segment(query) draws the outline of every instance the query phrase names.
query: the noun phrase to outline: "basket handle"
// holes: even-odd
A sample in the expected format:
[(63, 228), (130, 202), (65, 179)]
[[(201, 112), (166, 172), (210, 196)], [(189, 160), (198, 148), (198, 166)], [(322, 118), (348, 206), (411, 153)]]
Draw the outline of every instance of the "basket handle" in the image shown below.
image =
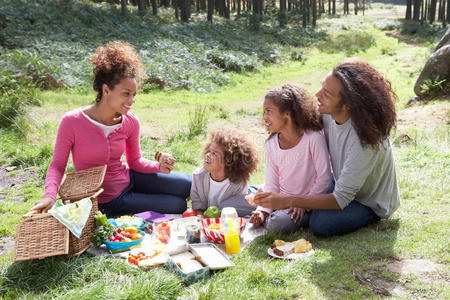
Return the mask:
[(91, 198), (95, 198), (105, 190), (102, 188), (100, 188), (97, 192), (90, 197)]
[(38, 213), (40, 212), (36, 210), (30, 210), (30, 211), (23, 215), (22, 218), (25, 219), (29, 218)]

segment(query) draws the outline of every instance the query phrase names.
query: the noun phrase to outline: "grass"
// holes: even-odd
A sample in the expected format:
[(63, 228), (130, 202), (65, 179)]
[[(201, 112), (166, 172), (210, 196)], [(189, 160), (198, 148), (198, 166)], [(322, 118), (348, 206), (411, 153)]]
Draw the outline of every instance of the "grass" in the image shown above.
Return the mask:
[[(185, 286), (178, 277), (163, 268), (145, 272), (131, 268), (120, 259), (94, 258), (86, 254), (74, 259), (51, 258), (12, 264), (12, 251), (0, 256), (0, 297), (9, 298), (76, 299), (176, 299), (234, 299), (238, 298), (261, 299), (288, 299), (295, 298), (318, 299), (354, 299), (383, 297), (382, 291), (375, 289), (377, 280), (387, 281), (406, 290), (406, 294), (400, 298), (425, 298), (450, 299), (450, 291), (448, 287), (450, 251), (449, 246), (449, 173), (450, 155), (448, 149), (449, 125), (442, 121), (435, 127), (428, 126), (434, 117), (431, 112), (426, 126), (403, 125), (392, 137), (402, 201), (400, 208), (391, 218), (343, 236), (327, 238), (316, 237), (305, 229), (289, 235), (266, 234), (258, 239), (233, 259), (236, 267), (223, 271), (214, 272), (210, 279)], [(168, 151), (178, 158), (176, 170), (191, 173), (201, 162), (201, 148), (205, 138), (204, 133), (188, 135), (206, 124), (211, 125), (219, 122), (230, 123), (246, 131), (255, 142), (262, 155), (262, 147), (266, 134), (258, 124), (261, 114), (261, 101), (267, 87), (280, 85), (288, 81), (302, 85), (312, 92), (318, 91), (321, 80), (335, 64), (347, 55), (337, 51), (330, 54), (312, 47), (295, 49), (305, 54), (306, 60), (261, 67), (256, 74), (228, 73), (234, 85), (208, 94), (184, 90), (168, 92), (159, 90), (138, 94), (133, 110), (141, 120), (141, 144), (144, 157), (152, 158), (156, 150)], [(36, 96), (42, 104), (29, 110), (28, 117), (35, 121), (25, 136), (4, 130), (0, 132), (0, 164), (10, 164), (17, 158), (36, 166), (40, 176), (17, 188), (0, 190), (5, 200), (0, 202), (0, 238), (13, 236), (22, 216), (43, 193), (42, 178), (49, 157), (59, 120), (66, 111), (92, 103), (95, 95), (85, 90), (61, 90), (38, 91)], [(373, 24), (381, 20), (372, 12), (386, 12), (388, 8), (366, 12), (376, 16), (365, 19), (363, 27), (361, 17), (352, 16), (321, 20), (320, 26), (330, 32), (332, 38), (355, 28), (374, 39), (376, 43), (356, 55), (372, 64), (390, 80), (399, 98), (396, 106), (399, 111), (403, 110), (407, 99), (413, 95), (412, 87), (432, 47), (432, 43), (419, 38), (417, 43), (409, 44), (405, 39), (387, 35)], [(316, 252), (309, 260), (291, 261), (269, 259), (266, 253), (268, 246), (277, 238), (292, 240), (303, 237), (311, 241)], [(443, 265), (438, 271), (421, 276), (413, 275), (401, 275), (387, 271), (383, 266), (394, 260), (415, 258), (427, 259)], [(449, 111), (448, 101), (442, 100), (424, 105), (434, 112)], [(261, 183), (264, 179), (264, 162), (260, 163), (258, 172), (252, 176), (250, 183)], [(409, 135), (413, 142), (402, 142), (397, 137), (400, 131)], [(206, 108), (207, 118), (196, 107)], [(363, 284), (361, 279), (368, 279), (371, 284)], [(341, 23), (341, 29), (331, 25)]]

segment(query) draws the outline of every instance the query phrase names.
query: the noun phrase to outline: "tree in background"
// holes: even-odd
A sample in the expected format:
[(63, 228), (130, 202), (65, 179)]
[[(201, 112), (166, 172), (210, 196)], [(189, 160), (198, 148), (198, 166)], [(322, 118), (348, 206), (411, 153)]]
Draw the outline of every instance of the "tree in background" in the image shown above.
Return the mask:
[[(289, 15), (297, 15), (301, 18), (303, 27), (311, 26), (316, 27), (317, 19), (326, 13), (326, 7), (328, 6), (328, 15), (336, 15), (336, 0), (328, 0), (328, 5), (325, 4), (327, 0), (91, 0), (97, 3), (106, 2), (112, 5), (120, 5), (123, 16), (128, 16), (130, 12), (127, 6), (132, 5), (136, 7), (140, 15), (145, 15), (151, 5), (153, 17), (158, 15), (158, 7), (171, 7), (174, 9), (175, 19), (184, 22), (188, 22), (191, 17), (191, 10), (193, 9), (199, 13), (205, 12), (207, 17), (207, 21), (213, 23), (213, 16), (216, 12), (219, 16), (230, 19), (232, 15), (241, 16), (241, 10), (248, 12), (250, 27), (257, 31), (264, 17), (265, 20), (278, 16), (278, 22), (280, 27), (286, 26), (289, 22)], [(437, 21), (441, 22), (444, 28), (450, 19), (450, 0), (406, 0), (406, 8), (405, 19), (409, 20), (413, 20), (422, 24), (426, 21), (430, 23)], [(344, 14), (349, 14), (349, 6), (353, 3), (355, 16), (361, 9), (364, 16), (365, 4), (365, 0), (342, 0), (337, 4), (342, 5)], [(66, 3), (71, 0), (57, 0), (62, 3)]]
[[(280, 27), (284, 27), (288, 22), (288, 15), (286, 9), (286, 0), (280, 0), (279, 11), (279, 23)], [(275, 5), (275, 2), (274, 3)]]

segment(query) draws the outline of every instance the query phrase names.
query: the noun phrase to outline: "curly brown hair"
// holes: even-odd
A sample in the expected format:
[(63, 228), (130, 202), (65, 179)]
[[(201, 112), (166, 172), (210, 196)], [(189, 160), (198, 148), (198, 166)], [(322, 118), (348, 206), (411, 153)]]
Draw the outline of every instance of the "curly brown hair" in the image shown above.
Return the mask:
[(141, 60), (134, 47), (129, 43), (122, 41), (113, 41), (103, 46), (99, 46), (92, 55), (90, 61), (94, 67), (93, 72), (94, 73), (93, 88), (97, 93), (96, 102), (100, 101), (102, 97), (102, 89), (104, 83), (111, 89), (113, 89), (115, 85), (119, 83), (122, 78), (134, 78), (139, 79), (142, 75), (142, 67)]
[(205, 156), (211, 144), (215, 143), (220, 146), (223, 152), (223, 157), (225, 172), (225, 176), (232, 182), (238, 182), (242, 180), (248, 182), (251, 174), (257, 169), (258, 159), (258, 153), (254, 144), (241, 132), (231, 127), (222, 125), (217, 125), (209, 131), (208, 139), (204, 146), (203, 155)]
[(371, 66), (366, 62), (354, 58), (344, 60), (335, 66), (331, 74), (339, 79), (342, 88), (340, 94), (342, 103), (348, 107), (352, 122), (363, 147), (370, 146), (376, 151), (381, 140), (388, 137), (391, 129), (396, 127), (396, 114), (394, 102), (398, 98), (391, 86), (390, 81), (386, 79)]
[(265, 99), (271, 100), (279, 109), (281, 113), (289, 112), (293, 121), (297, 128), (304, 130), (320, 131), (323, 127), (318, 110), (317, 103), (311, 94), (310, 94), (304, 89), (296, 85), (290, 84), (285, 84), (284, 86), (269, 89), (265, 95)]

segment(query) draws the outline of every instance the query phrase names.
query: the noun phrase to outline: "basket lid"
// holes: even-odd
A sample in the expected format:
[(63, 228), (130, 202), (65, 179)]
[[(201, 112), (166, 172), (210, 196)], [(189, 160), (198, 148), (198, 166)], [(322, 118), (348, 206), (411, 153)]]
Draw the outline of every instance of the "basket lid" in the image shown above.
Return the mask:
[(92, 195), (94, 193), (100, 189), (104, 178), (107, 166), (103, 165), (101, 166), (95, 167), (83, 170), (81, 170), (65, 174), (63, 178), (58, 192), (61, 199), (78, 199)]

